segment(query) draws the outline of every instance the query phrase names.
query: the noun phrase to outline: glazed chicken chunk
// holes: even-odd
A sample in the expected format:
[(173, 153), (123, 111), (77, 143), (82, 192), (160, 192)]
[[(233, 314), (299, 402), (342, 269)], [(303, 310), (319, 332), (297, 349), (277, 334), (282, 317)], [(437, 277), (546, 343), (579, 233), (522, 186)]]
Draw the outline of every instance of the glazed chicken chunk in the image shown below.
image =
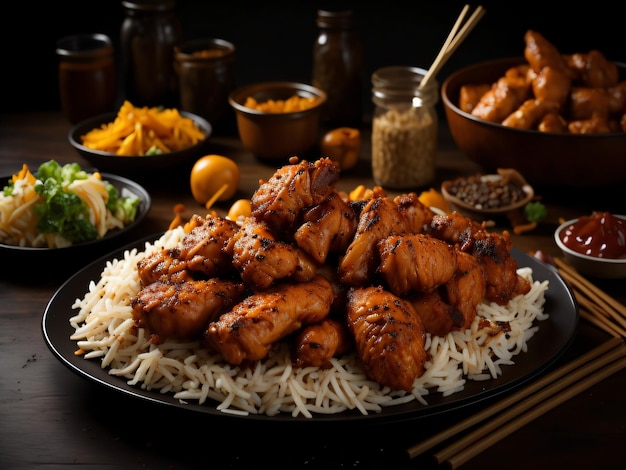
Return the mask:
[(400, 236), (394, 235), (381, 240), (378, 244), (379, 255), (381, 261), (378, 270), (384, 277), (391, 292), (402, 297), (410, 292), (430, 292), (451, 279), (457, 269), (457, 256), (453, 246), (445, 242), (423, 234), (409, 234)]
[(304, 251), (290, 244), (276, 239), (264, 222), (249, 217), (238, 232), (231, 239), (226, 249), (232, 253), (234, 266), (239, 272), (244, 282), (256, 290), (268, 289), (274, 282), (289, 277), (299, 281), (309, 281), (314, 277), (317, 271), (317, 265)]
[(135, 324), (146, 329), (151, 336), (151, 342), (158, 344), (171, 337), (186, 338), (199, 338), (209, 323), (241, 299), (245, 291), (244, 283), (214, 279), (208, 280), (190, 281), (178, 283), (158, 281), (143, 287), (135, 297), (131, 299)]
[(334, 290), (331, 284), (324, 276), (318, 275), (312, 281), (293, 284), (284, 283), (264, 292), (251, 295), (233, 307), (231, 311), (223, 314), (215, 321), (210, 323), (204, 334), (205, 343), (210, 347), (220, 352), (226, 361), (234, 365), (238, 365), (245, 361), (253, 361), (263, 359), (270, 351), (274, 343), (299, 329), (304, 325), (320, 321), (328, 316), (334, 297)]
[(281, 168), (266, 182), (262, 182), (251, 198), (251, 213), (253, 217), (266, 221), (271, 230), (277, 234), (291, 228), (303, 209), (319, 204), (325, 200), (333, 190), (334, 184), (339, 178), (339, 168), (331, 159), (324, 158), (312, 163), (305, 160), (298, 163), (286, 165)]
[(427, 354), (425, 350), (425, 330), (420, 318), (413, 307), (407, 300), (400, 298), (378, 286), (351, 288), (348, 293), (347, 314), (347, 323), (353, 334), (358, 356), (368, 377), (383, 385), (395, 390), (412, 391), (415, 379), (423, 374)]

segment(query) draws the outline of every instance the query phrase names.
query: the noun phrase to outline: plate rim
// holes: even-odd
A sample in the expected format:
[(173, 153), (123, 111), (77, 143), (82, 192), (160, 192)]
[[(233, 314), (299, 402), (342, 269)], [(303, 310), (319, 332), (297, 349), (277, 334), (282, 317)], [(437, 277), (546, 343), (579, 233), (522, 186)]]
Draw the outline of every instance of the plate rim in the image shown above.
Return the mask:
[[(68, 368), (82, 377), (111, 390), (136, 398), (161, 405), (214, 416), (251, 421), (306, 423), (337, 422), (356, 422), (379, 423), (431, 417), (436, 414), (452, 411), (493, 398), (518, 387), (543, 373), (562, 356), (574, 340), (579, 320), (578, 306), (573, 293), (567, 283), (561, 278), (556, 269), (514, 247), (511, 252), (520, 267), (531, 266), (535, 280), (549, 280), (549, 286), (544, 307), (552, 305), (554, 310), (544, 322), (549, 327), (537, 331), (529, 341), (529, 349), (514, 357), (522, 359), (522, 363), (534, 362), (533, 355), (542, 355), (542, 361), (525, 374), (514, 376), (507, 367), (516, 367), (505, 365), (501, 377), (487, 381), (467, 381), (464, 390), (444, 398), (437, 392), (426, 397), (429, 405), (423, 405), (415, 400), (405, 404), (383, 407), (381, 412), (364, 415), (357, 410), (349, 410), (335, 414), (322, 414), (314, 413), (312, 418), (301, 416), (293, 417), (288, 413), (282, 412), (274, 416), (259, 414), (240, 415), (217, 410), (218, 403), (210, 400), (201, 405), (194, 400), (184, 403), (174, 398), (173, 393), (163, 394), (157, 390), (144, 390), (139, 386), (128, 385), (126, 379), (108, 374), (108, 369), (102, 369), (96, 359), (88, 360), (74, 354), (76, 343), (68, 337), (73, 331), (68, 319), (76, 313), (68, 304), (77, 298), (76, 293), (69, 291), (83, 286), (79, 297), (87, 293), (87, 286), (93, 279), (92, 272), (99, 274), (109, 260), (122, 257), (125, 250), (136, 248), (140, 249), (148, 242), (152, 242), (161, 237), (161, 233), (142, 238), (97, 259), (70, 277), (56, 290), (44, 310), (41, 322), (41, 330), (46, 344), (55, 357)], [(532, 340), (545, 335), (551, 342), (545, 341), (551, 348), (532, 349)], [(61, 337), (59, 329), (67, 331), (66, 337)], [(491, 383), (494, 387), (486, 388), (484, 383)], [(542, 275), (537, 277), (537, 269)], [(555, 331), (560, 334), (551, 336)], [(66, 316), (58, 316), (64, 312)]]

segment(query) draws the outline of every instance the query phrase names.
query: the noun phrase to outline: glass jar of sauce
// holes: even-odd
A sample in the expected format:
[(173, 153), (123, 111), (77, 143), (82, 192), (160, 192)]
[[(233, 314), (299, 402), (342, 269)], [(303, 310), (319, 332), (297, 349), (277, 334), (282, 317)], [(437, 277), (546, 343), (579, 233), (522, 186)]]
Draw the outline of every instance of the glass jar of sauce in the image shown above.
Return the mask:
[(56, 52), (59, 59), (59, 67), (58, 72), (60, 99), (63, 111), (68, 120), (74, 124), (84, 119), (115, 110), (116, 90), (116, 72), (114, 58), (114, 50), (111, 39), (103, 34), (78, 34), (58, 39), (56, 47)]
[(124, 89), (124, 98), (136, 106), (155, 106), (176, 107), (178, 103), (178, 84), (173, 65), (173, 48), (182, 38), (182, 26), (174, 10), (175, 0), (125, 0), (121, 2), (125, 10), (125, 16), (121, 29), (121, 52)]
[(590, 216), (583, 216), (564, 229), (560, 235), (563, 244), (574, 251), (588, 256), (613, 259), (622, 258), (626, 257), (626, 219), (617, 217), (608, 212), (602, 212), (596, 211)]

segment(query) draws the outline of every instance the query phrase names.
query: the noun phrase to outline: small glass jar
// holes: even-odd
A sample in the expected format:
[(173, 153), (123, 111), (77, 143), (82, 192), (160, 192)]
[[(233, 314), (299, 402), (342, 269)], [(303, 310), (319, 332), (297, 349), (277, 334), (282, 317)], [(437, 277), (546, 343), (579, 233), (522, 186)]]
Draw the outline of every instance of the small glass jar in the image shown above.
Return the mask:
[(121, 29), (121, 46), (124, 98), (130, 101), (136, 106), (160, 106), (171, 107), (178, 105), (178, 84), (173, 65), (173, 46), (182, 40), (182, 26), (174, 10), (176, 5), (174, 0), (123, 0), (122, 4), (125, 10), (125, 16)]
[(364, 72), (363, 53), (362, 45), (355, 26), (355, 20), (351, 10), (339, 11), (318, 10), (316, 23), (318, 28), (318, 35), (314, 44), (313, 53), (312, 84), (326, 92), (327, 98), (321, 113), (321, 121), (331, 127), (349, 126), (358, 127), (362, 126), (362, 109)]
[(432, 78), (421, 90), (419, 86), (427, 71), (418, 67), (392, 66), (379, 69), (372, 74), (373, 101), (376, 106), (373, 115), (371, 144), (372, 172), (375, 183), (389, 189), (409, 190), (428, 185), (434, 180), (436, 167), (435, 162), (438, 139), (438, 121), (435, 106), (438, 101), (438, 82)]
[(75, 124), (84, 119), (115, 110), (116, 90), (116, 72), (114, 58), (114, 51), (111, 39), (105, 34), (78, 34), (58, 39), (56, 47), (56, 52), (59, 59), (59, 90), (62, 108), (65, 115), (71, 123)]
[(210, 122), (212, 126), (226, 129), (232, 109), (229, 105), (228, 96), (233, 91), (235, 84), (235, 46), (230, 42), (222, 39), (212, 38), (199, 38), (175, 45), (175, 69), (178, 75), (179, 85), (180, 109), (202, 116)]

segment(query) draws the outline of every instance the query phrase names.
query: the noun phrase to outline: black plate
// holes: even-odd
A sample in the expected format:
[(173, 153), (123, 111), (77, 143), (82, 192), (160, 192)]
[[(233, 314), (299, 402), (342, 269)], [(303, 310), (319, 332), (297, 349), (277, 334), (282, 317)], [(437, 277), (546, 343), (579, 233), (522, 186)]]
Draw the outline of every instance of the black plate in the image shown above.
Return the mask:
[[(287, 412), (276, 416), (252, 415), (242, 417), (226, 414), (216, 409), (217, 403), (209, 402), (202, 405), (192, 402), (182, 404), (170, 394), (162, 394), (157, 391), (148, 391), (127, 384), (126, 379), (109, 375), (106, 369), (101, 369), (99, 360), (87, 360), (74, 354), (77, 347), (75, 341), (69, 340), (74, 331), (68, 319), (76, 313), (71, 307), (76, 298), (82, 298), (87, 291), (89, 282), (98, 279), (107, 261), (116, 258), (123, 258), (123, 248), (94, 262), (72, 277), (61, 286), (51, 299), (43, 315), (42, 326), (43, 335), (49, 348), (60, 361), (76, 373), (104, 386), (131, 396), (165, 405), (212, 415), (231, 416), (236, 419), (294, 422), (309, 422), (371, 420), (400, 420), (418, 418), (449, 411), (493, 397), (527, 382), (545, 370), (563, 354), (572, 341), (578, 325), (578, 310), (572, 293), (556, 271), (532, 257), (516, 249), (512, 252), (519, 265), (532, 267), (534, 280), (549, 280), (544, 310), (549, 313), (549, 319), (539, 322), (539, 329), (528, 343), (528, 351), (515, 357), (515, 365), (502, 367), (504, 372), (499, 378), (480, 382), (468, 381), (463, 391), (444, 397), (437, 393), (426, 397), (429, 404), (425, 406), (415, 401), (410, 403), (382, 408), (381, 413), (364, 415), (355, 410), (332, 415), (313, 415), (313, 418), (293, 417)], [(142, 249), (145, 242), (158, 237), (153, 236), (129, 245), (125, 249), (136, 247)]]
[[(22, 247), (0, 243), (0, 254), (4, 263), (16, 263), (23, 266), (30, 266), (37, 270), (37, 276), (42, 276), (48, 274), (52, 275), (57, 268), (72, 272), (108, 252), (119, 246), (114, 243), (134, 230), (147, 215), (151, 207), (151, 198), (148, 192), (139, 184), (129, 179), (108, 173), (102, 173), (103, 180), (107, 181), (117, 188), (120, 193), (124, 190), (130, 191), (141, 199), (137, 212), (135, 220), (123, 228), (108, 231), (103, 238), (62, 248), (44, 248)], [(4, 186), (12, 175), (0, 177), (0, 186)]]

